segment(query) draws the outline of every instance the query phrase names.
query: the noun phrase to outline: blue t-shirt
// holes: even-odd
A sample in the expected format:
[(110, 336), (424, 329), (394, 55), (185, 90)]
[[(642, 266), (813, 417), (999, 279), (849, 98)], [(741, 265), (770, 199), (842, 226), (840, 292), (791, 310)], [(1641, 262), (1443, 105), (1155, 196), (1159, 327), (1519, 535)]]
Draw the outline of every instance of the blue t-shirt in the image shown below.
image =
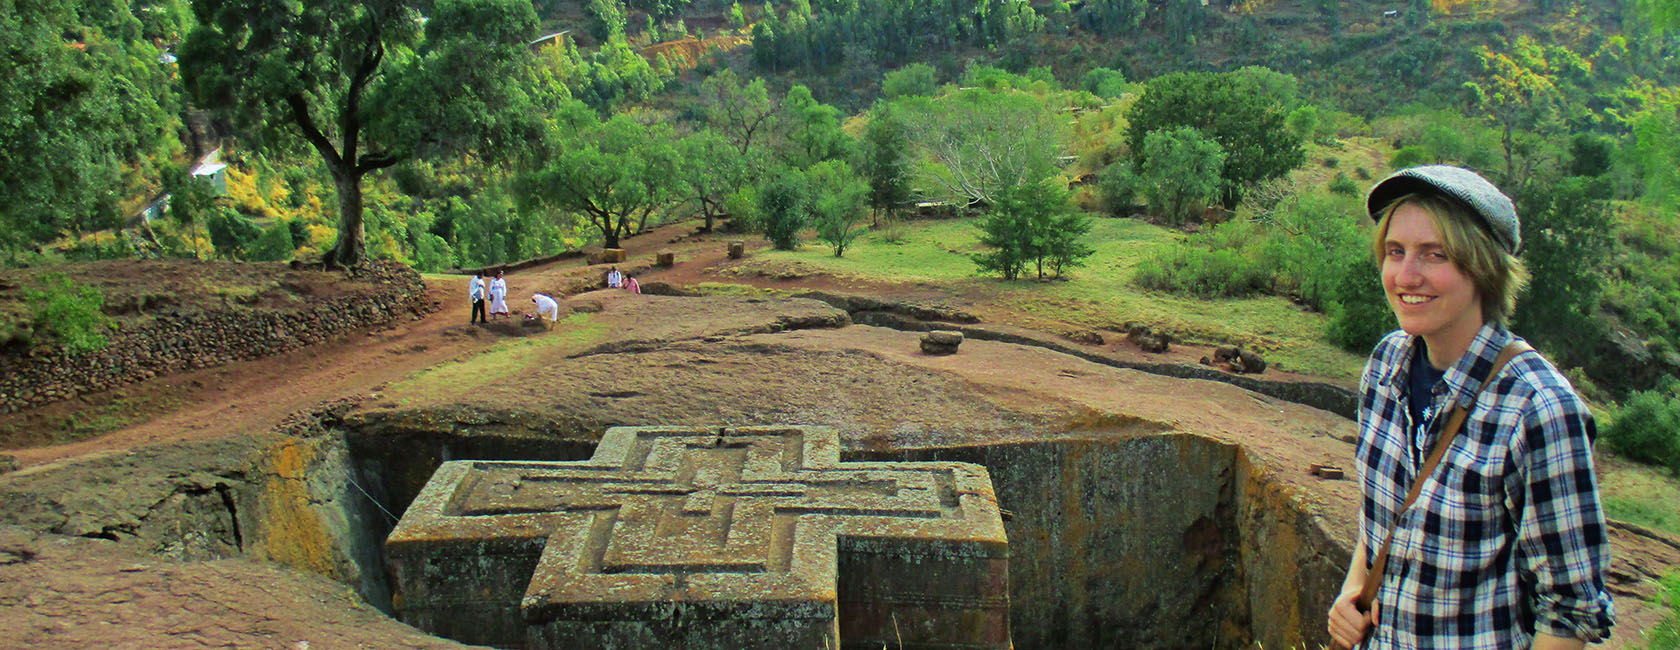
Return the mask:
[(1420, 337), (1416, 344), (1416, 349), (1409, 369), (1407, 406), (1414, 430), (1424, 424), (1424, 413), (1433, 401), (1433, 389), (1442, 379), (1447, 371), (1435, 369), (1429, 362), (1427, 344)]

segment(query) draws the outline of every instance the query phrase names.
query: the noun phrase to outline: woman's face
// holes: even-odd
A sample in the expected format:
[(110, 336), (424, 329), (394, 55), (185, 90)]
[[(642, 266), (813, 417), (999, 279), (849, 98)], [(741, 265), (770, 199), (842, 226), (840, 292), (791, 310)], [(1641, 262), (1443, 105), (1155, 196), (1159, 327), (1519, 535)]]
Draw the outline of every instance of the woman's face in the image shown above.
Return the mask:
[(1481, 300), (1472, 280), (1448, 258), (1443, 239), (1437, 231), (1427, 211), (1411, 202), (1398, 207), (1391, 217), (1385, 241), (1385, 254), (1382, 266), (1382, 282), (1390, 306), (1404, 331), (1423, 338), (1434, 348), (1454, 349), (1468, 345), (1483, 325)]

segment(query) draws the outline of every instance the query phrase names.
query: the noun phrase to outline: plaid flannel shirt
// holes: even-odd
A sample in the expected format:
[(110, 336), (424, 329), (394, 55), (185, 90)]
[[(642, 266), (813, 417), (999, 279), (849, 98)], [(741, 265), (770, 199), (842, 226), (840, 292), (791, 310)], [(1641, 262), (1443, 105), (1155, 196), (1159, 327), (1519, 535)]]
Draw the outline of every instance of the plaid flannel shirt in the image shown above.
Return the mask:
[[(1407, 410), (1409, 362), (1418, 345), (1403, 331), (1392, 332), (1377, 345), (1361, 379), (1357, 467), (1363, 495), (1360, 529), (1370, 563), (1391, 527), (1396, 527), (1388, 568), (1378, 596), (1380, 624), (1366, 648), (1527, 649), (1536, 632), (1593, 642), (1608, 637), (1614, 614), (1604, 582), (1609, 563), (1609, 546), (1590, 449), (1596, 430), (1591, 414), (1562, 375), (1536, 352), (1515, 357), (1478, 399), (1475, 394), (1499, 353), (1515, 337), (1499, 326), (1484, 326), (1461, 359), (1436, 386), (1421, 426), (1414, 425)], [(1453, 403), (1467, 403), (1476, 402), (1465, 424), (1410, 510), (1398, 513)]]

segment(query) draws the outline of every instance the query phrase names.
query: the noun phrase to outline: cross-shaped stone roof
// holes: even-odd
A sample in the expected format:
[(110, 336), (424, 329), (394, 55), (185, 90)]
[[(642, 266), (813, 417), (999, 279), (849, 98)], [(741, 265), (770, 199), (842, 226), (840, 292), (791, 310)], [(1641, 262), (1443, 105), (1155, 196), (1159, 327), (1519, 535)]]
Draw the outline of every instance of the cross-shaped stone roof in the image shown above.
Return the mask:
[(724, 429), (644, 427), (610, 429), (588, 462), (457, 461), (443, 464), (387, 541), (401, 618), (426, 629), (469, 642), (542, 648), (633, 647), (648, 643), (693, 647), (834, 648), (888, 640), (909, 647), (1008, 647), (1007, 542), (985, 468), (963, 463), (840, 463), (837, 435), (821, 426)]

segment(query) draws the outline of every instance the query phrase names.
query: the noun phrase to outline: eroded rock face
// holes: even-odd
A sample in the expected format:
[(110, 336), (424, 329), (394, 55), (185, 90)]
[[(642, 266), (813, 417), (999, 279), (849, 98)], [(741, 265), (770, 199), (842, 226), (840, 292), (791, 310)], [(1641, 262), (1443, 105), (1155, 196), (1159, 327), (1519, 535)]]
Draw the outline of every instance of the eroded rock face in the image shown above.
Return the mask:
[(1009, 648), (1008, 544), (985, 468), (963, 463), (840, 463), (838, 437), (822, 426), (722, 429), (640, 427), (610, 429), (590, 461), (570, 463), (463, 461), (444, 463), (387, 541), (400, 618), (418, 627), (467, 642), (538, 648), (627, 648), (632, 647), (829, 648), (901, 642), (928, 648)]

